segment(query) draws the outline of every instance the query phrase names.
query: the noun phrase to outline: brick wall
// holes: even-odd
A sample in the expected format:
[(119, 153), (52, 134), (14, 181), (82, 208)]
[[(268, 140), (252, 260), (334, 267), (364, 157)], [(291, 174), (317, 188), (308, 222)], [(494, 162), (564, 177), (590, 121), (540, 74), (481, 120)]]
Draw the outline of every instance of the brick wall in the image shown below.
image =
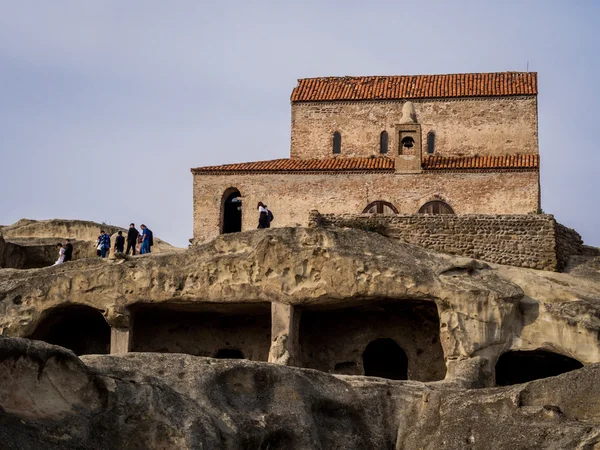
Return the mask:
[[(431, 131), (435, 132), (435, 153), (446, 156), (497, 155), (538, 152), (537, 98), (533, 96), (518, 97), (458, 99), (433, 99), (412, 101), (416, 111), (417, 121), (421, 126), (423, 154), (427, 152), (427, 134)], [(389, 135), (389, 156), (398, 154), (398, 137), (394, 131), (402, 116), (401, 112), (404, 101), (362, 101), (358, 102), (316, 102), (292, 104), (291, 158), (326, 158), (332, 156), (332, 137), (335, 130), (342, 134), (342, 156), (366, 156), (379, 154), (380, 133), (385, 130)]]
[(526, 214), (537, 210), (539, 194), (538, 172), (471, 173), (449, 172), (432, 172), (420, 174), (359, 173), (315, 174), (265, 174), (194, 175), (194, 243), (201, 243), (216, 237), (220, 232), (223, 196), (228, 188), (238, 188), (243, 198), (243, 230), (256, 229), (258, 217), (256, 207), (258, 200), (266, 203), (276, 216), (272, 226), (280, 227), (284, 226), (307, 225), (309, 212), (315, 208), (324, 213), (361, 213), (369, 203), (379, 200), (391, 202), (402, 213), (416, 213), (425, 202), (438, 198), (448, 203), (457, 214)]
[(578, 233), (557, 223), (552, 215), (433, 215), (412, 214), (408, 215), (336, 214), (321, 214), (317, 211), (312, 211), (309, 215), (309, 226), (358, 228), (377, 232), (399, 240), (444, 253), (461, 255), (497, 263), (544, 270), (559, 271), (563, 269), (570, 255), (581, 254), (583, 249), (583, 243)]

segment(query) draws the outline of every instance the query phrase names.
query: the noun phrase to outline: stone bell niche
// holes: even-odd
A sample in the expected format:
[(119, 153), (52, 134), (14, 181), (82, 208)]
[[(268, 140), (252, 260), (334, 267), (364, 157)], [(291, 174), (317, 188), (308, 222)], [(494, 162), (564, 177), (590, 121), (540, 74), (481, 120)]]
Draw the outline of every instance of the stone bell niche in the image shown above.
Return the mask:
[(61, 346), (72, 350), (76, 355), (101, 354), (109, 354), (111, 330), (102, 313), (97, 309), (83, 305), (67, 305), (47, 310), (35, 330), (29, 337), (31, 339), (44, 341), (48, 343)]
[(202, 303), (181, 305), (180, 304), (141, 304), (132, 308), (131, 315), (133, 319), (132, 334), (132, 351), (147, 352), (183, 353), (200, 356), (231, 359), (245, 359), (257, 361), (268, 361), (271, 338), (271, 316), (270, 303)]
[(302, 367), (315, 369), (330, 373), (373, 376), (392, 379), (405, 379), (423, 381), (433, 381), (445, 379), (446, 369), (442, 347), (440, 343), (439, 318), (436, 303), (427, 301), (403, 300), (374, 301), (370, 299), (356, 303), (351, 306), (315, 305), (303, 308), (300, 321), (299, 336)]
[(407, 102), (403, 105), (402, 112), (402, 117), (399, 124), (395, 125), (395, 130), (398, 146), (395, 163), (396, 173), (418, 173), (422, 172), (421, 163), (422, 146), (421, 139), (421, 126), (417, 122), (414, 106), (411, 102)]

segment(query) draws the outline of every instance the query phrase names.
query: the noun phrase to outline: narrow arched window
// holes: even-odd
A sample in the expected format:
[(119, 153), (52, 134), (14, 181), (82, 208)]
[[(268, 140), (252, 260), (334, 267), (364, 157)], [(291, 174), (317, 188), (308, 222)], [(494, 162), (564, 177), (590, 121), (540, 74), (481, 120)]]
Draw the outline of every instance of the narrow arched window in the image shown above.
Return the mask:
[(383, 154), (387, 154), (388, 152), (388, 135), (387, 131), (383, 131), (380, 135), (380, 153)]
[(432, 131), (427, 134), (427, 153), (429, 154), (433, 154), (435, 150), (435, 133)]
[(333, 135), (333, 154), (340, 154), (341, 152), (341, 135), (340, 133), (336, 131)]
[(447, 203), (438, 200), (434, 200), (426, 203), (420, 208), (418, 212), (424, 214), (454, 214), (453, 209)]

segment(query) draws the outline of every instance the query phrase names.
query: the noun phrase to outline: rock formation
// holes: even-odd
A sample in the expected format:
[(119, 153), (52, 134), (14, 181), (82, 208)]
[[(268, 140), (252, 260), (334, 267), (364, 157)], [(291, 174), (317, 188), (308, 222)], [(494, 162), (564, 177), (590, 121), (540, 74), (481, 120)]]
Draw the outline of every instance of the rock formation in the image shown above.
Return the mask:
[[(573, 257), (564, 274), (505, 266), (437, 253), (361, 230), (282, 228), (224, 235), (207, 244), (185, 251), (114, 260), (84, 260), (37, 270), (0, 269), (0, 359), (0, 442), (13, 436), (14, 448), (25, 448), (35, 439), (44, 439), (48, 448), (283, 448), (405, 449), (520, 448), (595, 448), (600, 445), (600, 410), (596, 401), (600, 358), (600, 257), (584, 256)], [(32, 337), (68, 347), (82, 358), (66, 350), (21, 337)], [(242, 358), (252, 361), (213, 359), (202, 356)], [(570, 371), (561, 375), (521, 384), (525, 381)], [(391, 360), (399, 365), (381, 367)]]

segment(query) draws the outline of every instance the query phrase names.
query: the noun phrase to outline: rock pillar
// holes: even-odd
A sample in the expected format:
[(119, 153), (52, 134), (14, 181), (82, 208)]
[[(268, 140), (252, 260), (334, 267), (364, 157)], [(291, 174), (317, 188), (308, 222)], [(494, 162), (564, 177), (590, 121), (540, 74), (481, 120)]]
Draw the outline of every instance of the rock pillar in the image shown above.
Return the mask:
[(300, 314), (293, 306), (281, 303), (273, 302), (271, 305), (271, 316), (272, 320), (271, 329), (271, 345), (269, 355), (269, 362), (279, 364), (291, 366), (299, 366), (300, 362), (299, 353), (299, 328)]
[(130, 351), (131, 338), (130, 335), (130, 328), (121, 328), (111, 327), (111, 333), (110, 354), (115, 354), (126, 353)]

